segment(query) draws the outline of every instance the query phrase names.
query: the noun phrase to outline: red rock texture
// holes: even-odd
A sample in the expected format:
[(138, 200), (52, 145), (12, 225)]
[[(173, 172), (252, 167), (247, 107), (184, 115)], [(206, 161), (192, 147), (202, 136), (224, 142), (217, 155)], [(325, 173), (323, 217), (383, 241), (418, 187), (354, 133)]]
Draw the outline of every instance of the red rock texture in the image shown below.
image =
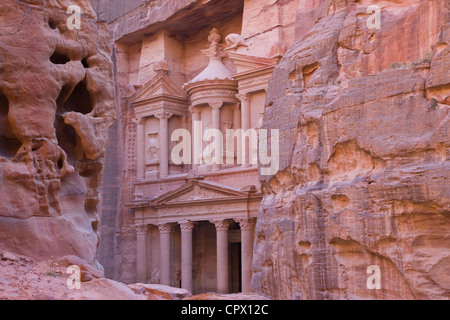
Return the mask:
[[(281, 171), (263, 181), (264, 198), (258, 220), (254, 253), (252, 286), (257, 292), (269, 295), (272, 299), (448, 299), (450, 295), (450, 240), (448, 232), (450, 226), (449, 177), (449, 163), (450, 45), (450, 2), (445, 0), (425, 1), (376, 1), (310, 0), (301, 2), (297, 16), (298, 41), (287, 53), (275, 70), (269, 88), (263, 127), (281, 129)], [(366, 9), (373, 3), (381, 7), (381, 29), (368, 30)], [(367, 267), (377, 265), (381, 270), (381, 290), (367, 289)]]
[[(228, 295), (219, 295), (211, 293), (196, 296), (192, 296), (187, 290), (160, 285), (144, 284), (133, 284), (127, 285), (104, 278), (89, 266), (86, 261), (75, 256), (68, 256), (57, 259), (37, 262), (26, 257), (3, 250), (0, 254), (0, 300), (267, 300), (267, 298), (256, 294), (246, 295), (242, 294)], [(87, 272), (93, 279), (83, 280), (83, 273), (79, 289), (69, 289), (67, 285), (68, 279), (67, 266), (79, 266), (82, 272)]]
[[(5, 0), (0, 3), (0, 226), (0, 248), (13, 251), (40, 260), (72, 254), (81, 257), (94, 266), (100, 268), (95, 259), (98, 242), (98, 210), (99, 196), (98, 189), (101, 180), (108, 130), (115, 118), (115, 97), (108, 29), (106, 25), (98, 22), (88, 0), (33, 0), (21, 1)], [(65, 12), (69, 5), (78, 5), (82, 10), (80, 30), (68, 28), (67, 22), (71, 15)]]

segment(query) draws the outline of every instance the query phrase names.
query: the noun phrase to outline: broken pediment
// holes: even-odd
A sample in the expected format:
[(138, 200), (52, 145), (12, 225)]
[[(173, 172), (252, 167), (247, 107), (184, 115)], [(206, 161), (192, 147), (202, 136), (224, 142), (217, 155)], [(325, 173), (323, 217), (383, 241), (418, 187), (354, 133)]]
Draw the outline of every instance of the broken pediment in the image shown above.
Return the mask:
[(278, 59), (269, 58), (252, 56), (237, 53), (228, 51), (227, 53), (228, 57), (232, 60), (237, 70), (237, 74), (240, 74), (250, 72), (267, 68), (273, 68), (278, 63)]
[(131, 96), (130, 100), (133, 105), (137, 106), (150, 103), (153, 101), (157, 101), (163, 99), (173, 100), (181, 102), (188, 102), (188, 97), (184, 91), (176, 84), (172, 81), (165, 70), (159, 70), (154, 77)]

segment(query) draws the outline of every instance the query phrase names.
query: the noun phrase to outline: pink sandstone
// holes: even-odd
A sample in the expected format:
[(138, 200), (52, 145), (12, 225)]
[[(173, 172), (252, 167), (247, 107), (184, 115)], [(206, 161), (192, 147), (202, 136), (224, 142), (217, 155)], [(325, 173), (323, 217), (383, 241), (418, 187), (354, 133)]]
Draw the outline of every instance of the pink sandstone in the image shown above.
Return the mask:
[[(368, 30), (366, 10), (371, 1), (321, 1), (302, 1), (297, 16), (297, 41), (276, 68), (270, 83), (263, 127), (282, 129), (281, 161), (282, 167), (279, 173), (263, 180), (264, 197), (258, 218), (254, 260), (253, 289), (276, 299), (446, 299), (450, 297), (449, 179), (449, 155), (450, 53), (450, 6), (448, 1), (385, 1), (381, 4), (381, 29)], [(367, 270), (373, 264), (381, 269), (381, 290), (369, 290), (367, 286)]]

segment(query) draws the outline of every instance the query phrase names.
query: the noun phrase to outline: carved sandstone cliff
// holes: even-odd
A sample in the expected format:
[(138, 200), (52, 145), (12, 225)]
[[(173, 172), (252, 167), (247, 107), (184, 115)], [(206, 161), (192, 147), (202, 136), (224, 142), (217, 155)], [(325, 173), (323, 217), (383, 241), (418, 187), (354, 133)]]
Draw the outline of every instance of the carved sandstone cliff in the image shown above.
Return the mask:
[[(98, 189), (101, 179), (108, 129), (112, 125), (115, 115), (115, 95), (109, 43), (109, 32), (106, 25), (98, 23), (88, 0), (2, 0), (0, 4), (0, 220), (0, 248), (18, 253), (40, 260), (72, 254), (81, 257), (96, 266), (95, 256), (98, 244)], [(68, 5), (78, 5), (82, 10), (80, 30), (68, 28), (67, 21), (71, 15), (66, 13)]]
[[(297, 32), (298, 40), (285, 56), (276, 69), (270, 85), (263, 127), (281, 129), (281, 172), (263, 181), (265, 195), (258, 220), (254, 253), (252, 286), (256, 291), (277, 299), (389, 299), (402, 298), (421, 299), (450, 297), (450, 240), (449, 163), (450, 45), (450, 1), (404, 1), (309, 0), (301, 2), (298, 14)], [(377, 3), (381, 8), (381, 29), (368, 30), (366, 7)], [(367, 290), (367, 267), (376, 264), (381, 268), (381, 290)]]

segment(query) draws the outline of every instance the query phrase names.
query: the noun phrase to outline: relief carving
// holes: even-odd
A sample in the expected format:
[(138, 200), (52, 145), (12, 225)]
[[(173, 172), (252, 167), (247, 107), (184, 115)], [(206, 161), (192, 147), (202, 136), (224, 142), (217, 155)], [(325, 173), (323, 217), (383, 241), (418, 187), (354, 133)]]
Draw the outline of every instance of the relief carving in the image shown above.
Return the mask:
[[(156, 132), (152, 133), (150, 133), (149, 132), (147, 142), (148, 140), (148, 146), (146, 151), (147, 155), (147, 164), (157, 164), (159, 163), (160, 153), (159, 138), (159, 134)], [(156, 170), (156, 167), (152, 169)]]

